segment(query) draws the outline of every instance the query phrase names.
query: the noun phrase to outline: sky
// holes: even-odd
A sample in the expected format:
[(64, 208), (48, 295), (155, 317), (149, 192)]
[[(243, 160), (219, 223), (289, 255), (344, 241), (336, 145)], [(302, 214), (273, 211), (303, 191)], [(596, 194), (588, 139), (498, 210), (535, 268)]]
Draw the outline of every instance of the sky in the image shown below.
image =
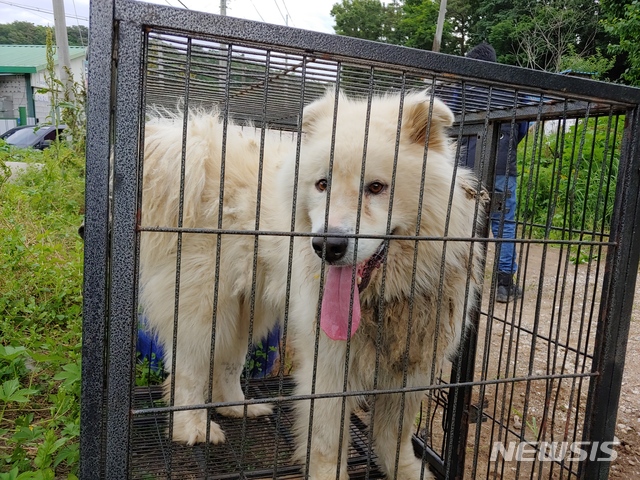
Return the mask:
[[(334, 21), (329, 12), (333, 5), (340, 0), (226, 0), (227, 6), (227, 15), (241, 18), (294, 27), (328, 33), (334, 33), (333, 28)], [(53, 25), (52, 0), (0, 0), (0, 23), (10, 23), (14, 21), (25, 21), (40, 25)], [(80, 25), (88, 26), (89, 10), (89, 0), (64, 0), (67, 26)], [(181, 3), (190, 9), (212, 13), (219, 13), (220, 5), (220, 0), (147, 0), (154, 3), (174, 6), (178, 8), (184, 8)]]

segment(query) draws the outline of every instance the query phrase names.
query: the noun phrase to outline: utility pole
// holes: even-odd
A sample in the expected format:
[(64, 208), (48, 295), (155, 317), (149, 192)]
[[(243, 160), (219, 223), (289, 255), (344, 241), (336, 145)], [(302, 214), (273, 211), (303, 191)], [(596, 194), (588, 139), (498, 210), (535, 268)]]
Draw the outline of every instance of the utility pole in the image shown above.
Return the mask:
[(446, 14), (447, 0), (441, 0), (440, 3), (436, 32), (433, 43), (432, 51), (436, 52), (440, 51), (441, 42), (443, 30), (443, 26)]
[(56, 48), (60, 70), (61, 81), (65, 89), (66, 100), (73, 100), (73, 90), (70, 77), (71, 67), (68, 40), (64, 4), (64, 0), (53, 0), (53, 6), (54, 20), (55, 26)]
[(226, 0), (220, 0), (220, 15), (226, 16), (227, 12), (226, 11)]

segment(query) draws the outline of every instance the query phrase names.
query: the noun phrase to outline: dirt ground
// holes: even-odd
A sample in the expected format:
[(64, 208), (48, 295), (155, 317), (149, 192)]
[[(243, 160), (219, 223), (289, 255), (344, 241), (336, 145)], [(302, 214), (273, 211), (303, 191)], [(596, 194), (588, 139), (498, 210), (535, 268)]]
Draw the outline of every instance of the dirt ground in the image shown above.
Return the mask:
[[(522, 300), (508, 306), (491, 302), (491, 280), (488, 274), (483, 293), (482, 317), (477, 332), (478, 341), (474, 380), (510, 380), (473, 388), (474, 404), (484, 403), (483, 413), (487, 421), (470, 424), (465, 459), (465, 478), (500, 480), (523, 478), (558, 479), (576, 478), (577, 463), (561, 466), (551, 462), (489, 462), (492, 446), (497, 441), (507, 443), (523, 436), (529, 441), (581, 441), (591, 362), (604, 269), (605, 251), (581, 251), (581, 257), (592, 256), (592, 260), (577, 264), (571, 260), (577, 252), (552, 246), (532, 245), (522, 247), (523, 259), (520, 263), (521, 285), (525, 286)], [(610, 479), (640, 479), (640, 284), (636, 286), (616, 433), (620, 442), (617, 459), (612, 463)], [(416, 430), (429, 432), (427, 442), (438, 454), (442, 451), (443, 440), (442, 419), (446, 398), (438, 397), (439, 404), (426, 401), (423, 406), (423, 416)], [(493, 253), (490, 247), (487, 258), (487, 273), (492, 269)], [(510, 381), (532, 376), (543, 378), (530, 381)], [(565, 375), (566, 378), (544, 379), (550, 375)], [(488, 314), (495, 319), (487, 323)]]
[[(490, 302), (490, 278), (485, 284), (482, 311), (499, 319), (489, 323), (481, 321), (478, 333), (475, 379), (494, 379), (559, 374), (582, 377), (491, 385), (473, 390), (478, 405), (483, 398), (488, 421), (470, 426), (464, 478), (528, 478), (535, 473), (538, 478), (567, 478), (566, 473), (546, 462), (535, 465), (507, 463), (487, 465), (491, 447), (497, 439), (506, 442), (517, 439), (517, 434), (523, 434), (528, 441), (581, 440), (588, 388), (591, 359), (586, 353), (592, 354), (604, 269), (605, 251), (580, 251), (581, 257), (592, 255), (593, 260), (577, 264), (572, 261), (577, 252), (550, 246), (524, 245), (520, 271), (525, 292), (522, 301), (508, 307)], [(620, 404), (617, 416), (618, 458), (612, 463), (610, 477), (627, 479), (640, 478), (640, 284), (636, 286)], [(489, 273), (493, 260), (493, 253), (490, 247), (487, 264)]]

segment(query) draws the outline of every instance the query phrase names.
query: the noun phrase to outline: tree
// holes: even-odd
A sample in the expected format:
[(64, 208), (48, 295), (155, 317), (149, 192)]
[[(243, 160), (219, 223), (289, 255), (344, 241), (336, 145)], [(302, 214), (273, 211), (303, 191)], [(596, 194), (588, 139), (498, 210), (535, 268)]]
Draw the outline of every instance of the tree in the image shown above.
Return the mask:
[[(432, 0), (414, 0), (396, 1), (383, 5), (380, 0), (342, 0), (341, 3), (334, 4), (330, 14), (336, 19), (334, 29), (337, 34), (395, 44), (422, 49), (431, 50), (436, 29), (439, 3)], [(453, 29), (451, 22), (445, 22), (441, 50), (446, 53), (453, 53), (458, 48), (459, 43), (452, 33)], [(464, 0), (450, 0), (453, 5), (464, 5)]]
[(562, 62), (565, 57), (589, 51), (593, 43), (598, 26), (596, 4), (592, 2), (578, 2), (573, 7), (564, 2), (550, 1), (533, 4), (529, 12), (530, 16), (520, 19), (514, 28), (515, 37), (514, 45), (516, 58), (519, 65), (534, 69), (538, 69), (556, 72), (561, 71)]
[(68, 39), (69, 45), (78, 46), (88, 46), (89, 31), (87, 27), (82, 25), (76, 25), (67, 27)]
[[(445, 53), (465, 55), (469, 49), (482, 41), (487, 41), (495, 48), (499, 62), (556, 72), (568, 69), (592, 72), (601, 79), (610, 70), (609, 78), (616, 81), (624, 69), (620, 67), (640, 43), (640, 36), (635, 23), (639, 0), (625, 6), (625, 0), (505, 0), (448, 0), (441, 50)], [(343, 0), (332, 8), (332, 14), (336, 21), (335, 31), (339, 34), (430, 50), (435, 34), (439, 4), (439, 0), (399, 0), (383, 5), (380, 0)], [(606, 31), (602, 21), (604, 17), (612, 19)], [(636, 53), (637, 63), (640, 69), (640, 53)], [(637, 75), (630, 69), (626, 75)], [(624, 31), (615, 29), (619, 23)], [(608, 45), (619, 45), (609, 50)]]
[(468, 37), (472, 45), (484, 40), (492, 44), (496, 50), (499, 62), (556, 72), (569, 67), (597, 68), (597, 73), (602, 75), (612, 64), (610, 57), (607, 53), (608, 40), (601, 24), (603, 14), (600, 0), (541, 0), (534, 2), (526, 0), (470, 0)]
[[(0, 24), (0, 44), (13, 45), (46, 45), (46, 32), (50, 27), (36, 25), (28, 22), (14, 21), (13, 23), (5, 24)], [(86, 46), (88, 43), (88, 28), (84, 26), (72, 26), (67, 28), (69, 43), (72, 46)]]
[(467, 0), (448, 0), (447, 9), (447, 24), (450, 25), (451, 38), (450, 53), (454, 53), (460, 55), (465, 55), (469, 49), (467, 41), (470, 35), (472, 24), (472, 4)]
[[(431, 0), (405, 0), (402, 9), (402, 16), (399, 22), (399, 30), (402, 40), (401, 44), (405, 46), (427, 50), (431, 50), (436, 30), (438, 16), (439, 4)], [(451, 42), (451, 25), (445, 22), (441, 45), (441, 52), (449, 53)]]
[(394, 26), (388, 25), (389, 17), (386, 7), (378, 0), (342, 0), (341, 3), (334, 4), (331, 10), (331, 14), (335, 19), (336, 24), (333, 28), (337, 34), (352, 37), (385, 42)]
[(0, 44), (19, 45), (46, 45), (46, 27), (40, 27), (28, 22), (15, 21), (15, 22), (8, 24), (0, 24)]
[(631, 4), (625, 5), (623, 9), (612, 11), (612, 16), (605, 21), (605, 28), (618, 41), (609, 45), (609, 51), (614, 54), (623, 56), (625, 57), (626, 69), (622, 74), (622, 78), (631, 84), (640, 86), (640, 4), (638, 0), (634, 0)]

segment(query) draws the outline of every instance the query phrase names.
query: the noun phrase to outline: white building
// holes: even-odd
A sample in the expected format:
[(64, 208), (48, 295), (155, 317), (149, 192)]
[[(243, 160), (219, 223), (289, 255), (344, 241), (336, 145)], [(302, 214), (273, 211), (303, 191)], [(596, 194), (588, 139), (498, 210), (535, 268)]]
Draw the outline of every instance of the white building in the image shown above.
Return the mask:
[[(46, 46), (38, 45), (0, 45), (0, 134), (19, 123), (33, 124), (47, 121), (51, 115), (51, 100), (49, 93), (38, 93), (38, 90), (47, 87), (45, 80), (46, 64)], [(86, 47), (78, 47), (70, 46), (71, 71), (76, 82), (85, 82)], [(57, 55), (54, 55), (57, 79), (61, 78)]]

